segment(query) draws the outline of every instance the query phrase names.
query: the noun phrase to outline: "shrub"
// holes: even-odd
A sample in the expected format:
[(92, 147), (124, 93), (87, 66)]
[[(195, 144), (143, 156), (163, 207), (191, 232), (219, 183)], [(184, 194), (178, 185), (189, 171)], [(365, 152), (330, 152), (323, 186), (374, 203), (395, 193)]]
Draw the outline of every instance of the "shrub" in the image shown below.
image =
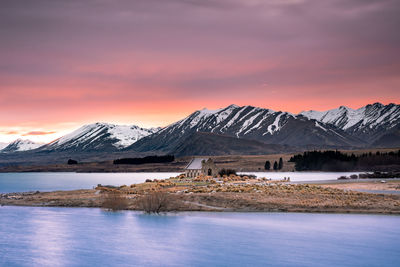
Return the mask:
[(219, 174), (219, 176), (223, 177), (225, 175), (227, 176), (236, 175), (236, 171), (232, 169), (221, 169), (218, 174)]
[(119, 210), (123, 210), (128, 208), (128, 201), (127, 199), (121, 192), (117, 191), (110, 191), (102, 194), (103, 199), (101, 207), (110, 210), (114, 211)]
[(171, 198), (167, 192), (161, 191), (155, 191), (142, 196), (142, 197), (138, 199), (138, 207), (146, 213), (159, 213), (165, 211), (167, 211), (173, 209), (172, 204)]

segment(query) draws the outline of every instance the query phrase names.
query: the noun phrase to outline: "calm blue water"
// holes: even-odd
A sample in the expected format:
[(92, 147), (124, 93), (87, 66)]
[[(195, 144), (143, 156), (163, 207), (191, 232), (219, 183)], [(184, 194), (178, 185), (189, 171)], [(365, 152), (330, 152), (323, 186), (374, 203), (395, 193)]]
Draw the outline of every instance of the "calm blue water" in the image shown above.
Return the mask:
[(0, 266), (400, 266), (400, 216), (323, 214), (275, 213), (184, 213), (158, 216), (126, 211), (116, 213), (106, 212), (99, 209), (61, 208), (0, 207)]
[[(165, 173), (161, 172), (145, 173), (93, 173), (51, 172), (49, 173), (0, 173), (0, 193), (35, 191), (37, 190), (42, 191), (69, 190), (78, 189), (89, 189), (94, 187), (98, 184), (109, 185), (129, 185), (143, 182), (147, 179), (164, 179), (177, 176), (180, 173)], [(282, 179), (285, 177), (290, 177), (292, 181), (334, 180), (342, 175), (349, 175), (355, 173), (320, 172), (255, 172), (254, 174), (260, 177), (265, 177), (273, 179)]]
[(0, 193), (36, 191), (36, 190), (43, 191), (67, 190), (82, 189), (91, 189), (99, 184), (108, 185), (130, 185), (136, 183), (141, 183), (148, 179), (163, 179), (176, 176), (180, 173), (165, 173), (161, 172), (147, 173), (88, 173), (57, 172), (53, 173), (0, 173)]

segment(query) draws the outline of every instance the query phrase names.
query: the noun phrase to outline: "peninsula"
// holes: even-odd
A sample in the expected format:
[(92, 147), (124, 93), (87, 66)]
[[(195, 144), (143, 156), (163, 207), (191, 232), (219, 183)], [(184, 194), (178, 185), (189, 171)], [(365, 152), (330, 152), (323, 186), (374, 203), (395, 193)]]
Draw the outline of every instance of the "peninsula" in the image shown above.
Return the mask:
[[(266, 179), (256, 179), (252, 177), (232, 175), (218, 178), (203, 176), (192, 179), (186, 178), (182, 175), (163, 180), (153, 180), (149, 179), (144, 183), (139, 184), (125, 185), (119, 187), (98, 185), (97, 188), (67, 191), (16, 193), (0, 194), (0, 205), (42, 206), (53, 207), (97, 207), (112, 210), (140, 210), (150, 213), (177, 211), (211, 211), (272, 212), (323, 212), (348, 213), (400, 214), (400, 180), (388, 180), (384, 183), (377, 181), (367, 181), (358, 182), (338, 181), (334, 183), (314, 184), (296, 184), (285, 181), (273, 181)], [(358, 189), (378, 189), (389, 193), (381, 194), (361, 192)]]

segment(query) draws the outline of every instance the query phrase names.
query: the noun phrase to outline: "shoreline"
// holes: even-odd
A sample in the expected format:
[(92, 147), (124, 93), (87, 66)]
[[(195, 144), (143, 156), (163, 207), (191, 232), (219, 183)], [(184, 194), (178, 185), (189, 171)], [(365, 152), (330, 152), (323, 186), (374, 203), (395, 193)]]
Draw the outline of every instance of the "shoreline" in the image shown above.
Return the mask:
[[(31, 192), (9, 193), (0, 194), (0, 206), (64, 207), (89, 208), (104, 208), (104, 201), (108, 193), (116, 193), (121, 194), (126, 202), (126, 206), (118, 209), (123, 210), (144, 211), (141, 202), (142, 198), (154, 192), (155, 188), (162, 189), (168, 202), (160, 212), (185, 212), (200, 211), (223, 212), (290, 212), (315, 213), (364, 214), (377, 214), (400, 215), (400, 194), (389, 194), (362, 192), (357, 191), (357, 184), (344, 183), (328, 184), (287, 184), (276, 182), (269, 182), (263, 185), (256, 183), (237, 184), (227, 183), (222, 185), (218, 184), (202, 184), (195, 186), (191, 184), (185, 187), (174, 184), (170, 181), (163, 181), (125, 186), (116, 188), (98, 187), (94, 189), (85, 189), (64, 191), (42, 192)], [(377, 187), (384, 187), (394, 192), (399, 192), (400, 181), (393, 181), (382, 184), (375, 182), (367, 183), (372, 188)]]
[(188, 213), (289, 213), (312, 214), (330, 214), (353, 215), (369, 215), (392, 216), (400, 216), (400, 212), (389, 212), (359, 211), (348, 210), (344, 211), (311, 211), (289, 210), (259, 210), (261, 211), (253, 210), (227, 210), (223, 211), (219, 210), (193, 210), (171, 211), (165, 211), (158, 213), (152, 213), (148, 214), (142, 210), (129, 209), (113, 210), (106, 209), (101, 207), (91, 206), (54, 206), (32, 205), (3, 204), (0, 204), (0, 209), (3, 207), (23, 207), (30, 208), (28, 207), (39, 208), (67, 208), (76, 209), (98, 209), (107, 212), (135, 212), (140, 214), (144, 214), (153, 215), (151, 214), (160, 215), (167, 215), (174, 214), (178, 215)]

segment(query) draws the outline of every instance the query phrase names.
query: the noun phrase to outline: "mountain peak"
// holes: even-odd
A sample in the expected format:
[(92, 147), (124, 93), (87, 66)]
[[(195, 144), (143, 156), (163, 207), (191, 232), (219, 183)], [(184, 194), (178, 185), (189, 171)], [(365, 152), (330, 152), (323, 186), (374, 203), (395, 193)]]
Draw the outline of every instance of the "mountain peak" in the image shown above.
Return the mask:
[(376, 103), (366, 105), (366, 107), (371, 107), (371, 106), (375, 107), (380, 108), (384, 106), (383, 104), (379, 102), (374, 102)]
[(320, 112), (316, 111), (312, 111), (302, 112), (301, 114), (311, 119), (315, 119), (321, 122), (331, 124), (341, 129), (352, 133), (353, 134), (358, 134), (358, 137), (365, 136), (366, 141), (369, 141), (368, 138), (375, 138), (380, 135), (380, 131), (382, 131), (382, 127), (388, 130), (399, 124), (400, 118), (400, 106), (394, 104), (384, 105), (378, 102), (376, 102), (354, 110), (345, 106), (341, 106), (338, 108)]
[(112, 151), (124, 148), (131, 145), (140, 139), (144, 137), (160, 130), (160, 128), (153, 128), (147, 129), (134, 125), (121, 125), (99, 122), (87, 124), (68, 134), (50, 143), (43, 147), (43, 150), (97, 150)]
[(232, 104), (227, 107), (228, 108), (238, 108), (241, 107), (235, 104)]
[(23, 139), (19, 138), (14, 141), (8, 144), (6, 147), (1, 150), (1, 152), (7, 152), (5, 153), (22, 151), (32, 150), (37, 148), (43, 145), (43, 144), (36, 143), (28, 139)]

